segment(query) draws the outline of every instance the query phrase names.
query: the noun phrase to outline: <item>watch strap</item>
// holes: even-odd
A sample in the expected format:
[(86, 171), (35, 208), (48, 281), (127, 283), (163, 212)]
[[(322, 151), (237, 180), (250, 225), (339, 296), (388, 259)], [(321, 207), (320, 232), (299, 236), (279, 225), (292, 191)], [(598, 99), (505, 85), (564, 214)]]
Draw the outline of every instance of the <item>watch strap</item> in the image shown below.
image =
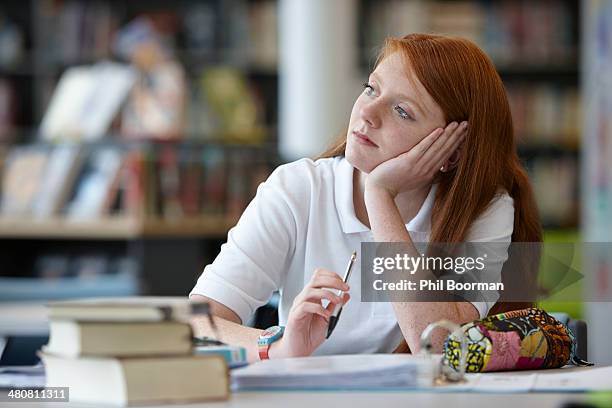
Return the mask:
[(273, 326), (263, 331), (259, 337), (257, 345), (258, 347), (258, 353), (261, 360), (269, 359), (269, 349), (272, 343), (273, 343), (281, 338), (284, 332), (284, 326)]

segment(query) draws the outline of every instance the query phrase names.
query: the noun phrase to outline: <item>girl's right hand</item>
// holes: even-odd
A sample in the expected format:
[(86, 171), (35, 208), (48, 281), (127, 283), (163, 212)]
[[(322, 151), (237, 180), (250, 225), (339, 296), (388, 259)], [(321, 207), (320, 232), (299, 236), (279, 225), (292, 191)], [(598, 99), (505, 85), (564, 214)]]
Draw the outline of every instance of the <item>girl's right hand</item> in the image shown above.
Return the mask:
[[(339, 295), (323, 288), (337, 289), (343, 292), (348, 292), (349, 288), (337, 273), (325, 269), (317, 268), (310, 281), (295, 299), (290, 310), (283, 337), (271, 345), (269, 353), (271, 358), (310, 356), (323, 342), (327, 334), (329, 319), (337, 305), (346, 304), (351, 296), (347, 293)], [(323, 299), (329, 300), (329, 304), (324, 308), (322, 304)]]

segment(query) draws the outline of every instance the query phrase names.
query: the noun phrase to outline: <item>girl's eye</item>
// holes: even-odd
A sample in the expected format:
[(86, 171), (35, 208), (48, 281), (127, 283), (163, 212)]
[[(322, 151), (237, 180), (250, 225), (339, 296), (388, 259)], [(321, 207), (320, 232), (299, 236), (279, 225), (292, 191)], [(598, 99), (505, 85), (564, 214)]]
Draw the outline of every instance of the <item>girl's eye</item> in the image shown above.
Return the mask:
[(369, 96), (373, 96), (375, 93), (374, 88), (367, 82), (363, 84), (364, 89), (364, 93)]
[(402, 108), (398, 105), (397, 104), (394, 108), (394, 109), (399, 115), (402, 119), (411, 119), (410, 115)]

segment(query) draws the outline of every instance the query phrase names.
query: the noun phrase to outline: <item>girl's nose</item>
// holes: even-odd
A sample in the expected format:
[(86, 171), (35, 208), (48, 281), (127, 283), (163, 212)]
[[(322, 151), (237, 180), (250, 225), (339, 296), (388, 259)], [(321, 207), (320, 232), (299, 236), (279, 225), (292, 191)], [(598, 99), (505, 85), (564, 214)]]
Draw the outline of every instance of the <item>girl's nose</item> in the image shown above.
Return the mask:
[(378, 112), (378, 105), (374, 102), (369, 102), (371, 103), (366, 103), (362, 105), (359, 111), (361, 118), (367, 123), (369, 127), (376, 128), (380, 126), (380, 116)]

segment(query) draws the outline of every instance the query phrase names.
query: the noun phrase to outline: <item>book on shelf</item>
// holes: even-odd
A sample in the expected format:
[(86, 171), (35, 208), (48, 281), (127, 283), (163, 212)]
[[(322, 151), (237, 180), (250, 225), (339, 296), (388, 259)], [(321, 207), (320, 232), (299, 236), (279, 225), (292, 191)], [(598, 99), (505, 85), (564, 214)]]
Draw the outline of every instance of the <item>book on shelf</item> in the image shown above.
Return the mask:
[(555, 85), (544, 84), (538, 85), (509, 83), (506, 88), (515, 126), (515, 132), (518, 136), (521, 143), (528, 145), (538, 145), (555, 143), (573, 147), (579, 145), (580, 107), (579, 91), (574, 87), (563, 87)]
[(464, 37), (476, 42), (482, 42), (481, 36), (484, 30), (485, 17), (485, 13), (482, 7), (475, 2), (470, 1), (450, 2), (442, 2), (438, 1), (432, 3), (427, 11), (429, 15), (429, 27), (432, 32), (441, 33), (446, 33)]
[(144, 217), (148, 214), (146, 203), (146, 193), (147, 189), (146, 178), (146, 159), (144, 151), (136, 148), (126, 152), (125, 162), (119, 187), (120, 212), (134, 219), (140, 219)]
[(366, 24), (363, 38), (365, 53), (362, 62), (369, 66), (372, 57), (387, 36), (400, 36), (413, 32), (429, 32), (466, 37), (479, 44), (500, 68), (511, 68), (515, 66), (555, 67), (576, 65), (577, 45), (576, 31), (572, 16), (572, 2), (542, 2), (510, 1), (483, 2), (471, 1), (416, 1), (388, 0), (382, 8), (378, 2), (367, 2), (363, 14)]
[(0, 142), (9, 142), (13, 137), (15, 114), (15, 96), (12, 84), (7, 80), (0, 78)]
[(252, 3), (250, 5), (249, 33), (248, 37), (250, 42), (249, 53), (249, 60), (252, 65), (260, 69), (267, 70), (276, 70), (278, 65), (279, 58), (278, 49), (278, 2), (269, 0)]
[(545, 226), (559, 226), (563, 227), (576, 225), (578, 217), (578, 187), (577, 164), (575, 159), (563, 157), (555, 158), (540, 158), (532, 162), (528, 168), (534, 188), (536, 201), (539, 209), (542, 222)]
[(220, 128), (219, 118), (212, 112), (210, 107), (203, 96), (200, 87), (196, 86), (192, 86), (187, 91), (187, 100), (185, 117), (185, 131), (189, 138), (193, 140), (212, 141), (217, 141), (220, 137), (218, 129)]
[(49, 157), (44, 176), (43, 181), (37, 194), (37, 198), (34, 203), (32, 211), (35, 216), (42, 218), (59, 215), (67, 201), (83, 163), (83, 152), (81, 147), (75, 144), (57, 145), (52, 151)]
[(196, 146), (176, 144), (147, 144), (125, 147), (119, 145), (85, 146), (74, 144), (60, 144), (56, 146), (34, 145), (9, 149), (2, 171), (1, 214), (12, 216), (34, 216), (38, 219), (61, 216), (72, 221), (93, 220), (118, 215), (140, 220), (152, 218), (173, 221), (187, 217), (191, 219), (203, 216), (225, 216), (234, 219), (239, 216), (255, 193), (257, 186), (269, 176), (271, 163), (269, 154), (256, 148), (239, 147), (235, 148), (211, 145)]
[(205, 149), (202, 154), (202, 162), (204, 166), (204, 178), (202, 184), (203, 208), (203, 212), (209, 214), (222, 214), (225, 207), (226, 199), (226, 187), (228, 183), (227, 178), (226, 157), (222, 149), (215, 148)]
[(170, 219), (175, 219), (183, 217), (183, 209), (180, 200), (180, 181), (179, 154), (176, 148), (170, 146), (161, 146), (161, 150), (157, 162), (158, 166), (159, 188), (161, 202), (162, 214), (163, 218)]
[(224, 142), (235, 143), (260, 144), (264, 142), (266, 135), (262, 122), (262, 104), (258, 102), (253, 89), (244, 74), (237, 69), (226, 66), (220, 66), (213, 68), (209, 68), (203, 71), (199, 82), (203, 97), (211, 112), (219, 118), (219, 131)]
[(40, 356), (46, 368), (46, 387), (69, 387), (71, 401), (77, 402), (115, 405), (122, 406), (146, 403), (170, 403), (215, 400), (226, 400), (229, 396), (229, 377), (227, 365), (221, 356), (213, 355), (206, 356), (196, 355), (155, 356), (126, 358), (114, 357), (91, 357), (69, 358), (60, 357), (42, 352)]
[(264, 160), (260, 160), (250, 172), (251, 176), (251, 181), (249, 193), (249, 197), (255, 197), (258, 188), (262, 183), (266, 181), (270, 174), (270, 169), (268, 164)]
[(4, 177), (6, 158), (8, 153), (8, 149), (0, 144), (0, 208), (1, 210), (2, 196), (2, 190)]
[(247, 161), (246, 152), (237, 151), (229, 157), (227, 193), (226, 208), (226, 212), (230, 218), (237, 219), (242, 213), (248, 204), (249, 192), (249, 180), (248, 173), (251, 169), (247, 168)]
[(2, 188), (0, 212), (5, 216), (16, 216), (21, 217), (30, 215), (39, 191), (44, 179), (48, 156), (46, 149), (36, 146), (22, 146), (11, 149), (5, 161), (2, 180)]
[(120, 150), (112, 147), (104, 147), (92, 151), (77, 182), (73, 197), (67, 205), (66, 212), (67, 217), (74, 219), (97, 218), (108, 214), (110, 206), (111, 197), (115, 194), (114, 190), (119, 182), (124, 161), (123, 154)]
[[(167, 219), (178, 218), (177, 214), (181, 216), (194, 217), (200, 215), (224, 215), (233, 219), (240, 215), (254, 194), (257, 186), (269, 175), (269, 165), (261, 152), (253, 151), (225, 149), (213, 146), (208, 146), (202, 149), (181, 149), (165, 146), (158, 153), (156, 173), (158, 181), (157, 188), (161, 208), (159, 214)], [(169, 212), (168, 207), (174, 209)]]
[(42, 56), (48, 64), (64, 62), (74, 64), (84, 60), (88, 61), (100, 58), (108, 58), (110, 54), (110, 46), (115, 32), (119, 24), (120, 17), (113, 9), (112, 3), (106, 2), (50, 2), (39, 8), (37, 12), (44, 24), (38, 24), (37, 30)]
[[(3, 16), (2, 26), (0, 26), (0, 69), (9, 69), (17, 67), (22, 63), (25, 52), (25, 40), (21, 22), (17, 23), (9, 15), (5, 10)], [(0, 106), (0, 112), (3, 110)]]
[(222, 2), (188, 2), (185, 6), (183, 33), (185, 40), (185, 45), (188, 50), (211, 59), (215, 57), (221, 47), (221, 36), (218, 27), (218, 17), (221, 12)]
[(42, 139), (48, 141), (88, 141), (97, 140), (106, 135), (122, 104), (126, 99), (136, 80), (136, 72), (128, 65), (105, 61), (89, 66), (80, 66), (69, 68), (63, 73), (55, 90), (48, 108), (44, 115), (39, 131)]
[(111, 356), (122, 357), (167, 354), (190, 354), (192, 345), (192, 331), (189, 323), (173, 321), (151, 322), (97, 322), (79, 321), (53, 318), (50, 323), (50, 339), (48, 344), (42, 348), (44, 352), (57, 356), (73, 358), (81, 356)]
[(373, 57), (387, 36), (399, 37), (407, 34), (410, 32), (428, 32), (429, 20), (428, 2), (416, 1), (388, 0), (384, 7), (367, 7), (364, 11), (361, 17), (363, 30), (362, 39), (364, 42), (363, 47), (362, 61), (364, 65), (369, 67), (374, 61)]
[(199, 161), (200, 154), (192, 149), (184, 149), (180, 159), (181, 166), (180, 173), (179, 199), (181, 204), (183, 214), (188, 217), (194, 217), (200, 215), (201, 201), (201, 197), (200, 193), (203, 174), (203, 169)]
[(158, 155), (155, 149), (150, 149), (146, 148), (143, 150), (144, 184), (144, 206), (145, 214), (159, 217), (163, 215), (164, 211), (161, 193), (161, 187), (159, 183), (159, 179), (160, 167), (157, 159)]

